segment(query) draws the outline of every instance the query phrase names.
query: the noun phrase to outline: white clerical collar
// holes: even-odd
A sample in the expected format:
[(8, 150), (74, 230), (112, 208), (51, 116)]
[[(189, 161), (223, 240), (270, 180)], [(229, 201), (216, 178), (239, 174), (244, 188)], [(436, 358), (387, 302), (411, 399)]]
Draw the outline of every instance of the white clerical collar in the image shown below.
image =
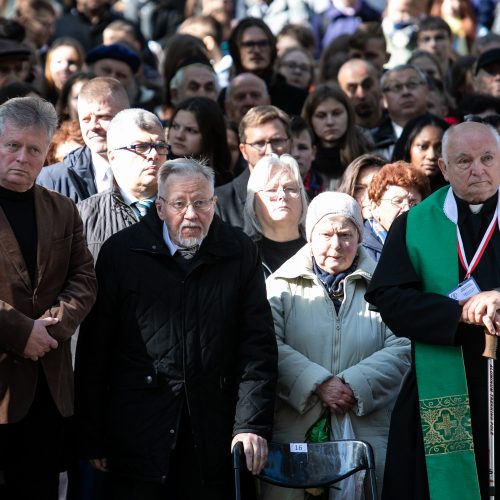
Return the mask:
[[(452, 221), (455, 224), (457, 224), (458, 218), (458, 209), (455, 197), (453, 191), (452, 187), (450, 186), (444, 201), (443, 211), (448, 219)], [(484, 204), (478, 204), (476, 205), (469, 205), (469, 207), (473, 213), (478, 213), (481, 209)], [(500, 186), (498, 190), (497, 203), (497, 214), (500, 214)], [(499, 229), (500, 229), (500, 217), (497, 217)], [(476, 212), (473, 211), (476, 210)]]
[(96, 153), (92, 152), (91, 154), (97, 191), (99, 193), (104, 191), (112, 187), (113, 175), (109, 163), (100, 155)]
[(168, 229), (166, 224), (164, 221), (162, 230), (163, 238), (167, 247), (169, 250), (172, 257), (175, 253), (180, 247), (179, 247), (174, 243), (172, 241), (169, 235)]

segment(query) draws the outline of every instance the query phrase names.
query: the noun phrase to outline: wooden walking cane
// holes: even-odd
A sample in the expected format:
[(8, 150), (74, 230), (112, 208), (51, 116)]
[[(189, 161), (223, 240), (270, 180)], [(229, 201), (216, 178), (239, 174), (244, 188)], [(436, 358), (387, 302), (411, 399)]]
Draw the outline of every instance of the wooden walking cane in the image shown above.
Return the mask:
[(494, 363), (496, 359), (497, 337), (496, 335), (492, 335), (485, 329), (485, 347), (482, 355), (487, 358), (487, 379), (488, 401), (488, 439), (489, 461), (489, 496), (490, 500), (495, 499), (495, 450), (494, 435), (495, 437), (494, 424), (495, 413), (494, 406)]

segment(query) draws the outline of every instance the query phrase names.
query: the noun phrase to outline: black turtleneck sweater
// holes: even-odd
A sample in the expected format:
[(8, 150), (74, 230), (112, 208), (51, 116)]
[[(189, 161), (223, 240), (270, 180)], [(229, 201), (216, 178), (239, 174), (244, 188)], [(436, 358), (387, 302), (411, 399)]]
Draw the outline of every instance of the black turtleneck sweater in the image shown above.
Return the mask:
[(25, 192), (17, 192), (6, 189), (0, 186), (0, 207), (5, 214), (20, 248), (21, 253), (24, 259), (32, 283), (35, 283), (37, 252), (37, 230), (34, 199), (34, 187)]

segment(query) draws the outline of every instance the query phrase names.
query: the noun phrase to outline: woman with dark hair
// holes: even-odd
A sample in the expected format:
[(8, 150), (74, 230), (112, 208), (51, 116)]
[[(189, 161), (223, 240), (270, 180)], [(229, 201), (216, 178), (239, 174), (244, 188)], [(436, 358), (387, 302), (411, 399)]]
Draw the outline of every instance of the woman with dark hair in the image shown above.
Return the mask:
[(370, 151), (373, 146), (360, 130), (356, 127), (354, 111), (348, 98), (337, 85), (325, 84), (317, 87), (307, 98), (302, 109), (302, 116), (314, 132), (317, 151), (316, 158), (313, 163), (313, 168), (322, 174), (327, 180), (326, 189), (332, 190), (337, 187), (346, 168), (352, 161), (361, 155)]
[(392, 158), (392, 162), (400, 160), (411, 163), (413, 167), (419, 170), (427, 176), (429, 180), (432, 192), (447, 184), (442, 174), (438, 164), (438, 160), (441, 155), (441, 147), (442, 137), (445, 131), (449, 128), (449, 124), (445, 121), (431, 114), (425, 114), (409, 121), (404, 128), (402, 133), (395, 146)]
[(227, 142), (226, 125), (222, 112), (217, 104), (210, 99), (202, 97), (194, 97), (181, 102), (172, 115), (168, 135), (168, 141), (170, 149), (169, 158), (172, 159), (180, 157), (193, 157), (199, 159), (205, 158), (215, 173), (215, 185), (219, 186), (228, 182), (233, 178), (230, 171), (231, 157)]
[(421, 50), (415, 50), (412, 54), (406, 63), (416, 67), (420, 69), (424, 74), (437, 80), (443, 81), (443, 76), (442, 69), (440, 65), (438, 60), (435, 55), (427, 51)]
[(69, 120), (78, 120), (77, 107), (77, 99), (82, 86), (94, 76), (91, 73), (79, 71), (71, 75), (67, 80), (63, 86), (56, 104), (56, 109), (60, 123)]
[(85, 51), (79, 42), (72, 38), (65, 37), (54, 40), (47, 53), (44, 73), (46, 84), (46, 98), (55, 104), (59, 95), (70, 76), (80, 70), (83, 66), (85, 59)]

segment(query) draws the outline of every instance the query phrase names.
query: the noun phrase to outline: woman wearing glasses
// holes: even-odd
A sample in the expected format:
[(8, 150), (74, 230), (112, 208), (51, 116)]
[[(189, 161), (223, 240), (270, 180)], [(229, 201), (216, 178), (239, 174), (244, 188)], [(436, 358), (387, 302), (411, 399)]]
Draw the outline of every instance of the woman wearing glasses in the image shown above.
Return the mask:
[(307, 51), (301, 47), (292, 47), (285, 50), (281, 56), (277, 60), (276, 64), (277, 72), (285, 78), (286, 82), (290, 85), (303, 89), (307, 91), (312, 83), (314, 78), (314, 66), (313, 59)]
[(170, 149), (169, 159), (184, 157), (191, 157), (195, 159), (206, 159), (209, 166), (215, 171), (215, 185), (219, 186), (228, 182), (233, 178), (230, 171), (231, 163), (231, 156), (228, 145), (226, 131), (226, 126), (223, 114), (216, 102), (204, 97), (193, 97), (185, 100), (178, 105), (172, 116), (168, 133), (168, 141)]
[(306, 243), (304, 236), (304, 224), (307, 207), (307, 198), (301, 178), (297, 162), (293, 157), (287, 154), (279, 156), (272, 154), (261, 158), (253, 168), (248, 183), (245, 207), (245, 221), (244, 230), (259, 245), (265, 275), (268, 276), (277, 269)]
[[(378, 313), (370, 310), (364, 296), (376, 265), (360, 245), (363, 234), (363, 221), (359, 204), (345, 193), (325, 192), (316, 196), (309, 205), (305, 224), (308, 243), (297, 253), (268, 278), (266, 284), (273, 317), (278, 346), (279, 362), (278, 385), (273, 440), (282, 443), (318, 442), (309, 430), (322, 422), (328, 422), (323, 428), (326, 440), (340, 439), (344, 436), (327, 429), (333, 425), (350, 422), (355, 438), (368, 441), (374, 449), (377, 480), (382, 481), (390, 416), (402, 378), (409, 366), (410, 353), (409, 340), (395, 336), (382, 321)], [(285, 490), (263, 484), (263, 500), (304, 500), (304, 490)]]
[(322, 174), (326, 180), (326, 189), (332, 190), (336, 189), (347, 166), (355, 159), (363, 154), (370, 152), (373, 146), (360, 130), (356, 127), (354, 111), (347, 97), (337, 85), (325, 84), (316, 87), (306, 100), (302, 112), (302, 116), (314, 132), (317, 151), (316, 158), (313, 162), (313, 168)]
[(403, 161), (399, 161), (384, 166), (376, 173), (371, 182), (368, 192), (371, 209), (371, 218), (364, 222), (364, 234), (362, 245), (370, 256), (378, 262), (388, 231), (396, 217), (414, 207), (431, 193), (428, 179), (422, 172)]

